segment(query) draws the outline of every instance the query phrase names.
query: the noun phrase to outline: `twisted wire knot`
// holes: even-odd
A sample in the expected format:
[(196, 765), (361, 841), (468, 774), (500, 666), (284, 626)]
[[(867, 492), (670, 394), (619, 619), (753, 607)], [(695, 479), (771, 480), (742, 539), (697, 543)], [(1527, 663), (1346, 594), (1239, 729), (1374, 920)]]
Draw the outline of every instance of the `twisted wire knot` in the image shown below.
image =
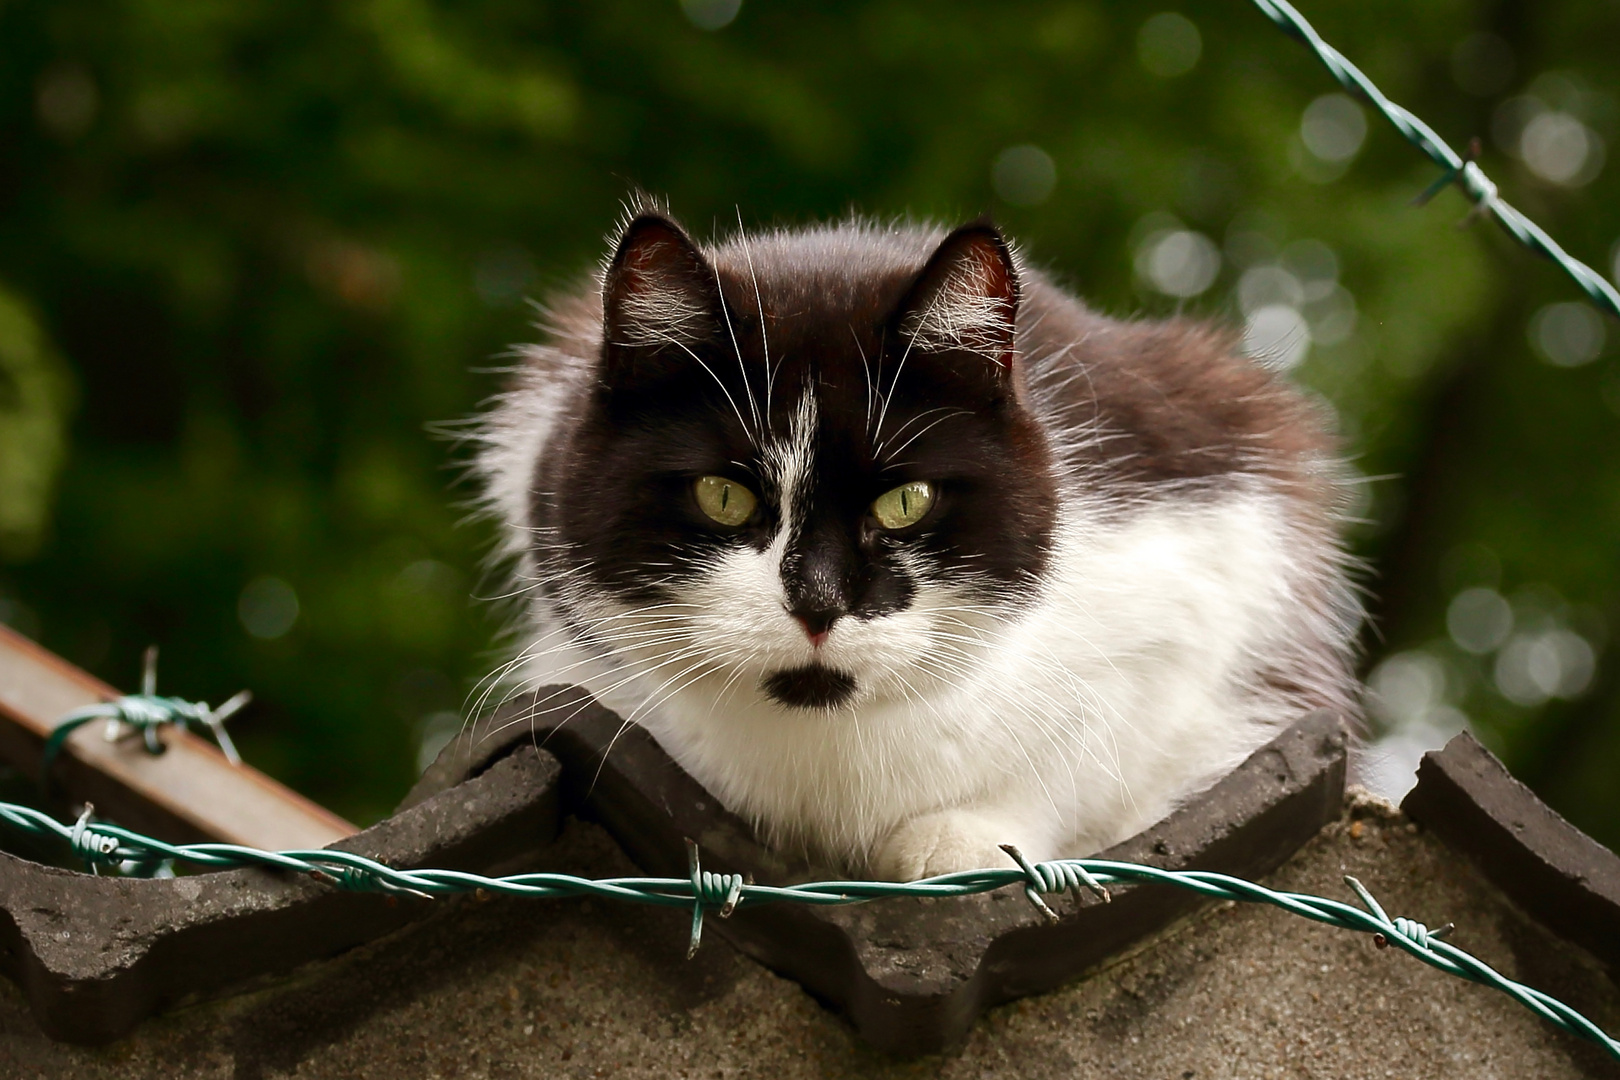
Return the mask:
[[(1425, 950), (1432, 949), (1432, 942), (1443, 938), (1454, 930), (1454, 924), (1448, 923), (1432, 931), (1420, 922), (1402, 917), (1390, 918), (1376, 900), (1355, 877), (1347, 875), (1343, 879), (1358, 896), (1366, 908), (1379, 920), (1390, 927), (1395, 935), (1416, 945)], [(1385, 932), (1380, 931), (1373, 934), (1373, 942), (1379, 948), (1385, 948), (1390, 944)]]
[(1077, 862), (1071, 860), (1031, 863), (1015, 845), (1005, 844), (1000, 846), (1023, 870), (1026, 880), (1024, 892), (1034, 907), (1050, 920), (1056, 921), (1059, 917), (1044, 901), (1042, 894), (1070, 891), (1078, 904), (1083, 902), (1082, 888), (1089, 889), (1104, 902), (1111, 902), (1111, 896), (1105, 886)]
[(1441, 175), (1411, 202), (1416, 206), (1423, 206), (1446, 187), (1455, 184), (1461, 188), (1474, 205), (1462, 224), (1466, 224), (1475, 217), (1495, 209), (1499, 196), (1497, 185), (1486, 175), (1477, 162), (1481, 149), (1480, 139), (1474, 138), (1456, 164), (1445, 168)]
[(1423, 923), (1403, 917), (1396, 917), (1393, 921), (1395, 932), (1402, 937), (1424, 948), (1429, 948), (1430, 934), (1428, 929)]
[(1069, 891), (1077, 892), (1083, 887), (1091, 890), (1107, 902), (1112, 899), (1106, 888), (1082, 866), (1074, 862), (1065, 860), (1053, 862), (1040, 862), (1033, 865), (1033, 871), (1042, 884), (1036, 887), (1042, 893)]
[(202, 722), (209, 711), (205, 705), (178, 698), (137, 694), (123, 696), (113, 701), (117, 714), (115, 718), (129, 725), (142, 728), (167, 723)]
[(89, 823), (94, 808), (87, 804), (74, 826), (69, 839), (69, 846), (73, 853), (87, 863), (94, 872), (97, 865), (112, 865), (123, 861), (118, 838), (108, 833), (100, 831)]
[(698, 901), (707, 906), (720, 906), (720, 917), (728, 917), (734, 909), (739, 899), (745, 878), (739, 874), (719, 873), (701, 871), (695, 887)]
[(434, 899), (431, 894), (393, 881), (384, 873), (372, 868), (344, 863), (321, 864), (308, 871), (309, 877), (321, 883), (344, 891), (382, 893), (390, 907), (395, 903), (394, 894), (404, 894), (427, 900)]
[(114, 715), (110, 718), (137, 729), (149, 754), (162, 754), (166, 748), (157, 737), (157, 728), (170, 724), (186, 729), (191, 722), (207, 723), (210, 715), (206, 705), (186, 701), (182, 699), (143, 694), (121, 696), (112, 703)]
[(1481, 208), (1493, 207), (1499, 197), (1498, 187), (1484, 172), (1475, 161), (1470, 160), (1465, 162), (1459, 176), (1459, 181), (1470, 198)]
[[(1441, 940), (1455, 929), (1454, 924), (1449, 922), (1433, 930), (1429, 929), (1422, 923), (1402, 917), (1397, 917), (1391, 921), (1395, 934), (1427, 950), (1432, 948), (1432, 942)], [(1387, 947), (1388, 941), (1382, 933), (1374, 935), (1374, 943), (1380, 948)]]
[(693, 892), (693, 921), (687, 958), (694, 956), (700, 945), (705, 907), (718, 906), (720, 918), (728, 918), (741, 901), (742, 890), (746, 882), (744, 875), (708, 872), (701, 869), (697, 844), (690, 839), (686, 839), (689, 864), (689, 875)]
[(363, 892), (375, 890), (376, 885), (383, 884), (362, 868), (341, 864), (330, 864), (310, 871), (310, 876), (324, 884), (347, 891)]

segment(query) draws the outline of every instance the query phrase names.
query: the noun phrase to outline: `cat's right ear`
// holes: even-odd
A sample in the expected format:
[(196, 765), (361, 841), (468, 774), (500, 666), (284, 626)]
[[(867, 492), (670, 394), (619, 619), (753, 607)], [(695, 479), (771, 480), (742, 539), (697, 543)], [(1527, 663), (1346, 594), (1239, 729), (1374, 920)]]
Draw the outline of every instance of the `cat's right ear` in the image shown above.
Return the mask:
[(713, 269), (680, 225), (661, 213), (643, 211), (628, 224), (607, 267), (603, 280), (604, 350), (612, 368), (615, 355), (628, 351), (642, 354), (671, 352), (683, 355), (697, 343), (711, 339), (717, 331), (719, 294)]
[(1012, 252), (1001, 231), (984, 219), (959, 228), (944, 239), (923, 268), (899, 309), (899, 331), (904, 341), (930, 349), (971, 353), (989, 361), (988, 370), (1004, 376), (1013, 366), (1016, 341), (1015, 322), (1020, 296), (1019, 274)]

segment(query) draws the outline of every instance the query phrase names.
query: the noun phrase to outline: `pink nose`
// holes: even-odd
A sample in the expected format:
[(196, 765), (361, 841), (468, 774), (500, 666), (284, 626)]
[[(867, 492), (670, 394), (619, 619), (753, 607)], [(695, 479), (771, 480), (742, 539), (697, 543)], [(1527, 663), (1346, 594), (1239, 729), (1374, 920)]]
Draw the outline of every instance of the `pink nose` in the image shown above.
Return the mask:
[(821, 647), (830, 632), (830, 628), (824, 624), (822, 628), (814, 628), (811, 621), (802, 615), (793, 615), (794, 619), (800, 624), (810, 642), (813, 647)]

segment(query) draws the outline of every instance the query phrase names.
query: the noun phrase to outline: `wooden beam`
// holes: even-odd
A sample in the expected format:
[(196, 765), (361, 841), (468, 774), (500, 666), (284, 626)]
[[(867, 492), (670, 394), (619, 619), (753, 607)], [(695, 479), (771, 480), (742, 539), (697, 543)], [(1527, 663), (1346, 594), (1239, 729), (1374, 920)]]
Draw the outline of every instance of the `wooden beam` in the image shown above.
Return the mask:
[[(53, 770), (53, 781), (75, 802), (93, 802), (98, 815), (172, 842), (219, 841), (266, 849), (319, 848), (357, 832), (357, 827), (247, 765), (232, 765), (212, 742), (186, 730), (166, 725), (160, 734), (166, 753), (148, 754), (137, 737), (108, 742), (103, 722), (90, 722), (70, 734)], [(120, 696), (116, 690), (19, 634), (0, 625), (0, 757), (30, 775), (38, 775), (44, 743), (59, 720), (70, 711)]]

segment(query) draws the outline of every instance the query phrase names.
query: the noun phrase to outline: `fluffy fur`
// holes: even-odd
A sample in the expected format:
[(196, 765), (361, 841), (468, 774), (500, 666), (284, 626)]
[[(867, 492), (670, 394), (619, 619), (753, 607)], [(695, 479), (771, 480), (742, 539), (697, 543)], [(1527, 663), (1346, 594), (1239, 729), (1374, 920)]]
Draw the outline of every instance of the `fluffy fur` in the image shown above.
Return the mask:
[[(1359, 619), (1335, 529), (1341, 477), (1329, 439), (1303, 398), (1238, 352), (1228, 331), (1192, 321), (1123, 322), (1095, 314), (1020, 261), (989, 225), (956, 230), (855, 221), (730, 239), (702, 249), (657, 209), (642, 206), (615, 239), (612, 259), (578, 291), (554, 301), (546, 343), (532, 347), (483, 427), (480, 468), (525, 607), (523, 645), (507, 674), (522, 686), (577, 682), (650, 732), (679, 764), (766, 837), (859, 872), (901, 879), (1005, 862), (996, 845), (1015, 842), (1033, 859), (1083, 855), (1137, 832), (1225, 773), (1307, 708), (1355, 708), (1348, 649)], [(729, 532), (703, 520), (691, 505), (691, 479), (718, 472), (758, 494), (756, 519)], [(917, 478), (938, 484), (940, 503), (920, 525), (892, 533), (874, 527), (867, 505), (882, 490)]]

